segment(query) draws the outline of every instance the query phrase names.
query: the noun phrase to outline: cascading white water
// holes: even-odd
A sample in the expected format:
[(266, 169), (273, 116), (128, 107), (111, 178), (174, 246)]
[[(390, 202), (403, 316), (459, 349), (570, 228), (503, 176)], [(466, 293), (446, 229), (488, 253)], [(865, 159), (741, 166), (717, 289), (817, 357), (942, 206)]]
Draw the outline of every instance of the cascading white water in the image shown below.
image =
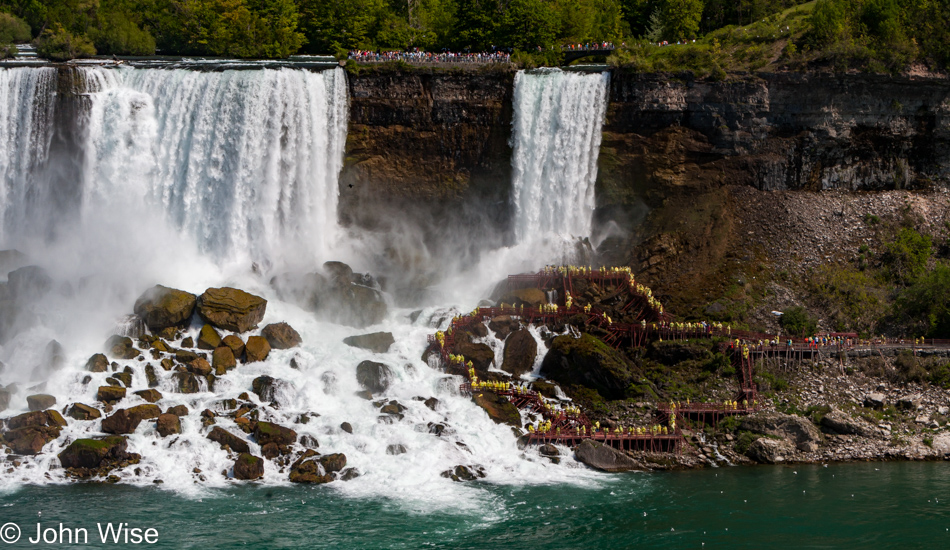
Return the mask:
[(558, 235), (566, 239), (590, 236), (601, 133), (607, 102), (608, 72), (589, 74), (546, 69), (534, 72), (519, 71), (514, 80), (513, 157), (512, 201), (515, 208), (514, 228), (517, 242), (521, 243), (544, 235)]
[[(212, 393), (180, 394), (171, 373), (157, 367), (162, 409), (184, 403), (190, 410), (177, 437), (160, 438), (152, 422), (144, 422), (129, 438), (129, 451), (143, 455), (140, 465), (117, 472), (124, 482), (147, 485), (161, 479), (163, 487), (184, 491), (230, 483), (221, 474), (234, 459), (207, 438), (199, 413), (250, 390), (252, 379), (263, 374), (284, 381), (276, 409), (260, 402), (262, 417), (318, 439), (321, 453), (343, 452), (363, 476), (335, 487), (356, 495), (384, 495), (414, 501), (416, 509), (444, 509), (478, 501), (478, 491), (438, 476), (460, 464), (485, 466), (489, 481), (501, 483), (587, 481), (597, 478), (566, 457), (558, 468), (534, 454), (519, 451), (509, 427), (496, 425), (468, 399), (457, 395), (459, 379), (429, 368), (419, 357), (427, 335), (453, 316), (431, 307), (409, 324), (406, 311), (394, 310), (380, 326), (357, 329), (325, 322), (291, 304), (277, 300), (265, 280), (247, 270), (251, 260), (310, 267), (355, 244), (336, 241), (337, 185), (345, 141), (347, 105), (345, 74), (339, 69), (317, 73), (295, 70), (202, 72), (179, 70), (85, 68), (79, 69), (87, 95), (82, 121), (80, 191), (73, 231), (38, 245), (29, 235), (13, 234), (0, 239), (0, 248), (25, 243), (27, 253), (56, 276), (56, 289), (35, 307), (36, 324), (0, 349), (0, 359), (8, 366), (0, 381), (20, 386), (3, 417), (26, 412), (26, 396), (41, 390), (57, 397), (57, 410), (70, 403), (95, 403), (97, 390), (111, 373), (87, 373), (83, 367), (144, 289), (157, 282), (199, 294), (210, 286), (235, 286), (270, 299), (263, 325), (286, 320), (302, 334), (303, 345), (291, 350), (274, 350), (266, 361), (241, 366), (219, 379)], [(0, 473), (0, 487), (66, 480), (55, 455), (74, 438), (102, 436), (101, 421), (70, 421), (68, 428), (35, 459), (27, 459), (10, 475)], [(378, 406), (357, 396), (356, 365), (365, 360), (385, 362), (393, 371), (392, 385), (381, 397), (398, 400), (406, 408), (403, 419), (381, 418)], [(379, 330), (392, 332), (397, 344), (381, 355), (341, 344), (344, 337)], [(157, 364), (146, 354), (143, 361), (122, 361), (134, 373), (123, 408), (145, 403), (134, 392), (148, 388), (146, 364)], [(36, 367), (48, 342), (55, 337), (65, 350), (64, 367), (51, 373)], [(4, 185), (24, 194), (33, 169), (26, 165), (4, 168)], [(50, 145), (16, 137), (4, 139), (43, 162)], [(268, 461), (264, 474), (267, 483), (287, 483), (288, 471)], [(40, 94), (53, 94), (53, 88), (22, 93), (21, 102), (41, 105)], [(238, 425), (222, 414), (216, 425), (240, 435)], [(415, 398), (432, 396), (442, 401), (434, 410)], [(0, 120), (12, 116), (11, 103), (0, 103)], [(24, 212), (20, 196), (2, 204)], [(434, 423), (446, 427), (439, 437), (429, 431)], [(197, 336), (198, 321), (183, 336)], [(341, 422), (352, 424), (352, 435), (341, 430)], [(251, 451), (260, 456), (261, 448), (251, 440)]]
[(0, 243), (26, 219), (29, 205), (45, 198), (40, 196), (46, 187), (38, 180), (42, 177), (42, 169), (45, 165), (54, 128), (52, 121), (57, 71), (51, 68), (22, 68), (18, 69), (0, 69), (0, 147)]
[(85, 68), (92, 101), (86, 145), (83, 204), (101, 205), (118, 197), (134, 198), (143, 194), (166, 213), (175, 224), (196, 240), (199, 249), (215, 256), (269, 261), (286, 257), (324, 258), (336, 239), (337, 180), (342, 164), (348, 112), (346, 80), (342, 69), (314, 72), (287, 69), (210, 72), (186, 70), (161, 70)]

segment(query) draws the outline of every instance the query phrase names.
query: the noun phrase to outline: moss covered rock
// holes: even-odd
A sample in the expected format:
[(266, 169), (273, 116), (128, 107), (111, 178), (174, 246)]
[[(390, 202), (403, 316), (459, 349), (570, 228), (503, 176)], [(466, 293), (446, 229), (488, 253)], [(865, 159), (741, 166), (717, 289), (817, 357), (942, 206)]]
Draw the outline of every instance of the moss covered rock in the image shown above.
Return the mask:
[(222, 344), (222, 339), (218, 332), (209, 324), (202, 325), (197, 342), (197, 347), (200, 349), (209, 350), (213, 350)]
[(109, 362), (107, 358), (104, 354), (99, 353), (90, 357), (85, 366), (86, 370), (90, 372), (107, 372), (109, 366)]
[(271, 347), (267, 339), (261, 336), (252, 336), (248, 338), (245, 348), (246, 360), (247, 363), (262, 361), (266, 360), (271, 350)]
[(521, 428), (521, 416), (518, 408), (504, 397), (488, 391), (476, 392), (473, 397), (473, 401), (487, 412), (490, 418), (496, 423), (504, 423)]
[(254, 480), (262, 478), (264, 474), (264, 460), (260, 457), (255, 456), (245, 452), (239, 455), (234, 464), (234, 478), (240, 480)]
[(576, 385), (586, 386), (594, 389), (607, 399), (623, 399), (628, 386), (636, 379), (638, 371), (623, 354), (605, 344), (594, 336), (583, 334), (581, 338), (577, 339), (569, 335), (555, 337), (542, 363), (541, 372), (544, 376), (559, 383), (563, 386)]
[(537, 342), (527, 329), (520, 329), (510, 334), (505, 343), (502, 369), (517, 377), (532, 371), (535, 360), (537, 356)]
[(97, 397), (98, 400), (105, 403), (113, 404), (125, 398), (126, 396), (126, 389), (121, 387), (111, 386), (102, 386), (98, 388)]
[(194, 294), (157, 285), (141, 295), (136, 301), (134, 307), (134, 313), (141, 317), (150, 331), (155, 332), (170, 327), (180, 326), (186, 324), (194, 312), (197, 298)]
[(261, 334), (273, 349), (289, 349), (298, 346), (302, 342), (302, 338), (296, 330), (288, 324), (283, 322), (266, 325), (262, 330)]

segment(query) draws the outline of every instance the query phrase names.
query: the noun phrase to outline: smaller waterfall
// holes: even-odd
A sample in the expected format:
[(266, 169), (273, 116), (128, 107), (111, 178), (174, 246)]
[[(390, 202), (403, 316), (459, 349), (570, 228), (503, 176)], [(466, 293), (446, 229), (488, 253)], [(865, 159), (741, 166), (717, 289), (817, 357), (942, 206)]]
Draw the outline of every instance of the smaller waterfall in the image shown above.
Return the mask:
[(518, 243), (523, 243), (541, 236), (558, 235), (565, 239), (589, 236), (594, 205), (594, 188), (602, 129), (607, 103), (608, 72), (589, 74), (565, 72), (555, 68), (534, 72), (519, 71), (514, 82), (514, 114), (512, 140), (513, 152), (513, 175), (512, 198), (515, 209), (515, 235)]

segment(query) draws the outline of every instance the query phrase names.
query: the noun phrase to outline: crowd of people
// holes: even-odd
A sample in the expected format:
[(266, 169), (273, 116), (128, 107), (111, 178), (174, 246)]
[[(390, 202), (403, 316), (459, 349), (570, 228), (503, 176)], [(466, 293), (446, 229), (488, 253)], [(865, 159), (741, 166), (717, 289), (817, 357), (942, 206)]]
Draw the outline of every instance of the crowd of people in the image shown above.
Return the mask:
[(415, 49), (411, 51), (387, 51), (353, 50), (349, 52), (349, 59), (362, 63), (379, 63), (397, 61), (401, 61), (409, 63), (509, 63), (511, 54), (507, 51), (501, 50), (486, 52), (471, 53), (446, 51), (438, 52), (428, 52)]
[[(579, 51), (602, 50), (612, 50), (616, 48), (614, 43), (604, 41), (606, 42), (583, 43), (569, 44), (561, 47), (562, 51)], [(624, 48), (626, 46), (625, 42), (620, 45)]]

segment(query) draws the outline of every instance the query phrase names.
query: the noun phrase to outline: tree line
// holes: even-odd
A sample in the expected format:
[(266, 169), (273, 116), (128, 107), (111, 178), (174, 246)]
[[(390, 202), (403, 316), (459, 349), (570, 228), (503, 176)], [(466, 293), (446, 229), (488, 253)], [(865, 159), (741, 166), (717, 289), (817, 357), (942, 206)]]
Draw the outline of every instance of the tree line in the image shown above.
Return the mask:
[(0, 0), (0, 44), (34, 40), (41, 55), (59, 60), (97, 54), (140, 55), (152, 54), (226, 56), (245, 58), (285, 58), (296, 53), (341, 55), (350, 50), (488, 51), (495, 49), (531, 52), (556, 50), (563, 44), (607, 41), (616, 44), (688, 42), (723, 28), (748, 25), (801, 4), (815, 5), (806, 31), (792, 48), (820, 51), (887, 66), (905, 65), (924, 58), (945, 64), (950, 57), (950, 0), (764, 0)]

